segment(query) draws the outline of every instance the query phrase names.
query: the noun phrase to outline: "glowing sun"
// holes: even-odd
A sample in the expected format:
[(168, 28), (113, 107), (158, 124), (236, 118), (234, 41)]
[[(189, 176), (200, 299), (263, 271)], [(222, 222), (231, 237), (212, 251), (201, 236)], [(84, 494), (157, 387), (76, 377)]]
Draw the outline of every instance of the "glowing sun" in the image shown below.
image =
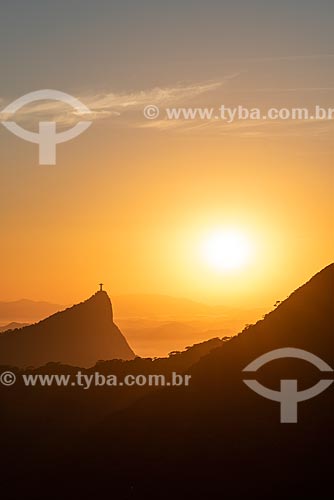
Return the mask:
[(206, 235), (201, 246), (201, 251), (202, 259), (211, 267), (217, 270), (231, 270), (240, 268), (246, 265), (250, 258), (252, 251), (252, 246), (250, 241), (245, 234), (237, 230), (230, 230), (218, 229)]

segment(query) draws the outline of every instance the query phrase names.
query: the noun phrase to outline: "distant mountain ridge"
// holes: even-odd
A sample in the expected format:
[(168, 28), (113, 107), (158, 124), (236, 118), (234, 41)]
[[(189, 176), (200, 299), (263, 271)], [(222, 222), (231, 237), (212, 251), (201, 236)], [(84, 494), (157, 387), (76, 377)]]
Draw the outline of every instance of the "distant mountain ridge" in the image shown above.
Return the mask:
[[(127, 294), (123, 295), (113, 295), (112, 300), (115, 311), (116, 322), (123, 333), (131, 344), (137, 355), (144, 357), (165, 357), (170, 351), (182, 350), (189, 345), (207, 340), (213, 337), (222, 337), (235, 335), (242, 330), (245, 325), (254, 322), (266, 312), (266, 308), (244, 309), (209, 305), (185, 298), (156, 294)], [(21, 323), (30, 324), (35, 323), (69, 307), (62, 305), (24, 299), (12, 302), (0, 302), (0, 332), (6, 330), (9, 323)]]
[[(248, 317), (250, 312), (258, 317), (265, 311), (265, 307), (248, 309), (228, 307), (223, 305), (210, 305), (185, 298), (158, 294), (125, 294), (123, 295), (113, 295), (113, 303), (117, 312), (117, 319), (126, 318), (150, 318), (151, 320), (178, 321), (187, 319), (193, 320), (197, 317), (201, 317), (206, 316), (211, 317), (222, 316), (231, 317), (244, 316)], [(70, 304), (65, 305), (44, 301), (37, 301), (24, 298), (23, 299), (11, 301), (0, 301), (0, 323), (21, 322), (28, 322), (39, 321), (57, 312), (70, 307)]]
[(122, 334), (113, 321), (113, 313), (110, 299), (106, 292), (100, 291), (87, 300), (55, 314), (33, 325), (3, 333), (0, 337), (0, 363), (19, 367), (40, 366), (49, 362), (58, 362), (85, 367), (93, 366), (100, 359), (121, 359), (128, 360), (133, 359), (135, 355)]
[(3, 326), (0, 326), (0, 332), (5, 332), (5, 331), (17, 329), (22, 328), (28, 326), (28, 323), (22, 323), (12, 322)]
[(50, 303), (45, 301), (37, 301), (26, 299), (22, 299), (15, 301), (0, 301), (0, 322), (5, 323), (16, 322), (25, 323), (38, 321), (66, 308), (67, 307), (63, 305)]
[(194, 319), (197, 316), (225, 316), (244, 314), (250, 311), (256, 311), (258, 317), (265, 308), (257, 308), (247, 309), (227, 306), (225, 305), (211, 305), (186, 298), (159, 294), (125, 294), (123, 295), (117, 295), (113, 296), (113, 302), (117, 311), (117, 318), (127, 317), (140, 318), (148, 317), (152, 319), (156, 318), (168, 320)]

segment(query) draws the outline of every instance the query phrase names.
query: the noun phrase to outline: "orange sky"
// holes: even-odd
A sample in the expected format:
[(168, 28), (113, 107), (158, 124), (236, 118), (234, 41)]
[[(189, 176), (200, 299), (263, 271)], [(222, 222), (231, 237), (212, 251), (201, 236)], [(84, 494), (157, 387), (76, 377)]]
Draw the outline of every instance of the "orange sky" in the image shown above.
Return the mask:
[[(79, 10), (61, 0), (54, 7), (38, 0), (38, 15), (27, 5), (18, 17), (12, 4), (4, 6), (0, 21), (0, 46), (10, 46), (12, 57), (1, 62), (3, 76), (0, 110), (27, 92), (49, 88), (69, 92), (94, 111), (92, 127), (73, 141), (57, 146), (57, 165), (38, 166), (38, 146), (19, 139), (0, 126), (0, 175), (1, 279), (0, 300), (15, 300), (23, 297), (69, 304), (91, 295), (102, 280), (110, 294), (153, 293), (183, 296), (212, 304), (269, 307), (333, 260), (334, 224), (333, 122), (237, 122), (232, 124), (196, 121), (169, 123), (163, 119), (148, 121), (142, 116), (145, 105), (156, 104), (163, 110), (168, 106), (204, 106), (293, 107), (333, 107), (334, 76), (333, 55), (332, 4), (316, 10), (306, 1), (302, 10), (289, 2), (288, 6), (273, 2), (236, 5), (209, 1), (206, 5), (175, 2), (165, 4), (132, 2), (131, 8), (107, 3), (98, 10), (93, 5)], [(199, 254), (206, 235), (218, 227), (234, 229), (247, 236), (253, 247), (252, 257), (241, 268), (224, 272), (210, 267)], [(68, 128), (79, 119), (61, 106), (57, 111), (47, 104), (37, 113), (28, 107), (14, 119), (30, 130), (36, 129), (41, 116), (53, 117), (59, 128)]]
[[(331, 261), (333, 246), (333, 188), (331, 184), (331, 151), (321, 151), (321, 143), (301, 137), (260, 138), (187, 135), (180, 138), (179, 133), (152, 130), (116, 137), (111, 129), (109, 142), (105, 144), (97, 134), (80, 138), (67, 149), (60, 150), (60, 164), (54, 167), (8, 166), (6, 184), (1, 186), (2, 198), (6, 196), (6, 215), (2, 213), (3, 225), (1, 300), (25, 297), (68, 303), (74, 302), (92, 293), (101, 279), (111, 294), (134, 293), (160, 293), (187, 297), (210, 303), (226, 303), (230, 305), (266, 306), (283, 297)], [(199, 257), (199, 247), (205, 235), (211, 228), (228, 226), (246, 233), (254, 246), (253, 256), (245, 266), (232, 272), (217, 272)], [(97, 127), (108, 129), (106, 122)], [(31, 144), (21, 149), (34, 149)]]

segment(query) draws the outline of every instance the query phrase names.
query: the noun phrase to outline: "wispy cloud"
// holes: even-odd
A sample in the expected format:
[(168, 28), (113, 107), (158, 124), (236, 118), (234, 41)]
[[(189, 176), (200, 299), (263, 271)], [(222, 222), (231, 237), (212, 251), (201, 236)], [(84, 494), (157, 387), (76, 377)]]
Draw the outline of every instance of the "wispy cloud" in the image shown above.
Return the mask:
[(257, 88), (237, 89), (233, 89), (229, 92), (238, 93), (255, 93), (257, 92), (262, 93), (266, 92), (267, 93), (282, 93), (287, 92), (285, 93), (306, 92), (334, 92), (334, 87), (296, 87), (292, 88), (284, 87), (266, 87), (262, 88)]
[(288, 55), (268, 56), (264, 56), (240, 58), (228, 58), (227, 60), (239, 61), (244, 62), (266, 62), (285, 61), (289, 61), (293, 62), (298, 61), (329, 60), (334, 59), (334, 53), (329, 53), (325, 54), (310, 54)]
[(236, 120), (230, 123), (225, 121), (212, 119), (204, 120), (197, 119), (193, 120), (179, 120), (160, 119), (142, 123), (141, 128), (155, 129), (163, 131), (173, 130), (178, 133), (189, 134), (193, 136), (203, 135), (212, 136), (226, 136), (228, 135), (248, 137), (298, 136), (303, 136), (310, 134), (313, 136), (326, 136), (333, 133), (334, 122), (333, 119), (295, 120), (276, 120), (272, 121), (263, 119), (257, 120), (246, 119)]
[[(220, 88), (227, 80), (232, 79), (234, 75), (226, 77), (219, 81), (214, 81), (189, 84), (179, 84), (174, 86), (162, 87), (157, 87), (150, 89), (119, 93), (112, 92), (100, 93), (88, 93), (80, 96), (76, 95), (74, 96), (89, 108), (91, 112), (89, 114), (75, 110), (57, 101), (45, 101), (25, 106), (15, 113), (15, 116), (10, 116), (0, 113), (0, 120), (11, 120), (28, 122), (46, 120), (54, 121), (61, 125), (66, 126), (78, 121), (78, 119), (84, 119), (93, 121), (120, 116), (125, 113), (141, 110), (147, 105), (152, 104), (159, 106), (165, 106), (184, 102), (188, 102), (195, 97), (207, 93), (212, 92)], [(4, 104), (0, 97), (0, 102), (3, 108), (9, 103)]]
[[(264, 120), (241, 120), (231, 123), (227, 123), (221, 120), (181, 119), (168, 119), (166, 115), (166, 108), (196, 108), (196, 99), (207, 94), (214, 103), (219, 91), (223, 90), (227, 83), (241, 74), (237, 73), (226, 76), (217, 81), (210, 81), (169, 86), (126, 92), (93, 92), (74, 96), (89, 109), (90, 113), (74, 109), (60, 102), (51, 100), (37, 102), (25, 106), (11, 116), (5, 116), (0, 110), (0, 120), (9, 120), (24, 124), (28, 128), (41, 121), (55, 121), (59, 127), (68, 127), (82, 120), (96, 121), (111, 120), (115, 119), (117, 126), (132, 128), (151, 129), (181, 133), (225, 135), (229, 134), (238, 135), (261, 136), (291, 133), (299, 134), (302, 124), (310, 131), (320, 130), (325, 133), (333, 128), (333, 120), (294, 121), (286, 120), (279, 122), (272, 122)], [(160, 108), (160, 117), (154, 120), (145, 119), (143, 111), (147, 105), (154, 105)], [(293, 92), (303, 90), (313, 91), (321, 88), (264, 88), (255, 90), (269, 92), (278, 91)], [(0, 97), (0, 108), (4, 109), (9, 103)], [(321, 90), (332, 91), (333, 87), (326, 87)], [(230, 85), (228, 92), (236, 92)], [(307, 133), (304, 128), (303, 134)]]
[[(198, 124), (197, 131), (201, 133), (206, 132), (209, 134), (222, 135), (228, 135), (248, 137), (269, 137), (288, 136), (303, 137), (310, 135), (320, 137), (330, 136), (333, 132), (334, 123), (333, 120), (319, 120), (305, 121), (287, 120), (270, 122), (266, 120), (253, 121), (249, 120), (242, 120), (230, 124), (224, 123), (209, 122), (203, 125)], [(191, 129), (191, 133), (196, 133), (196, 125)]]

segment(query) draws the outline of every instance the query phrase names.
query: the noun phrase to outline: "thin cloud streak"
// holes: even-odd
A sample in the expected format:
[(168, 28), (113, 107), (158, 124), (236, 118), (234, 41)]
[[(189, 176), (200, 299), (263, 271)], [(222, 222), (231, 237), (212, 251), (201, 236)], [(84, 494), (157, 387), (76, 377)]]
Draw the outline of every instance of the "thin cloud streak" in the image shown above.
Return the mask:
[[(189, 85), (181, 84), (170, 87), (156, 87), (151, 89), (134, 91), (129, 93), (114, 93), (114, 92), (94, 94), (88, 94), (80, 96), (74, 95), (92, 111), (89, 114), (76, 111), (57, 101), (51, 101), (31, 104), (31, 106), (26, 106), (13, 115), (9, 116), (0, 112), (0, 120), (6, 120), (28, 122), (45, 120), (54, 121), (58, 124), (63, 126), (70, 125), (76, 122), (80, 119), (95, 121), (119, 116), (126, 112), (142, 110), (146, 105), (153, 104), (159, 106), (170, 105), (174, 103), (186, 102), (194, 97), (217, 90), (228, 80), (236, 75), (230, 75), (219, 81), (188, 84)], [(4, 101), (0, 99), (1, 105)]]

